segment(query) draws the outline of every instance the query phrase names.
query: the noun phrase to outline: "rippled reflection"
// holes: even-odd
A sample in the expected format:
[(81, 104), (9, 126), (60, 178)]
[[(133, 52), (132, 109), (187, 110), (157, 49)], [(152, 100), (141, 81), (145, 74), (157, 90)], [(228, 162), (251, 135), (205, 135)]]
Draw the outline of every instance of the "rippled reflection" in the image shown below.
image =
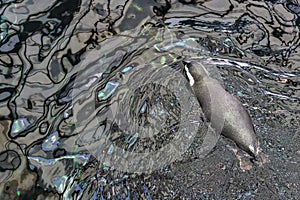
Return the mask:
[[(299, 189), (296, 178), (300, 171), (290, 166), (299, 163), (299, 81), (299, 41), (300, 7), (298, 1), (258, 1), (218, 0), (206, 1), (185, 0), (173, 1), (134, 0), (126, 1), (51, 1), (8, 0), (0, 2), (0, 132), (0, 199), (156, 199), (185, 197), (189, 199), (229, 198), (219, 190), (235, 191), (229, 197), (239, 199), (264, 197), (258, 192), (266, 190), (269, 199), (294, 198)], [(189, 150), (184, 155), (183, 164), (179, 162), (155, 171), (151, 175), (119, 172), (90, 153), (103, 135), (116, 142), (121, 149), (133, 151), (157, 150), (178, 136), (178, 118), (183, 111), (174, 96), (164, 88), (154, 85), (147, 85), (136, 90), (135, 100), (126, 97), (127, 91), (123, 84), (135, 77), (152, 77), (139, 70), (142, 65), (168, 66), (181, 74), (185, 60), (196, 60), (208, 66), (213, 77), (225, 83), (225, 88), (239, 99), (251, 114), (263, 146), (273, 158), (274, 168), (261, 172), (262, 180), (254, 179), (259, 175), (245, 175), (250, 192), (226, 183), (220, 184), (215, 180), (197, 186), (197, 182), (209, 179), (199, 172), (199, 167), (190, 171), (192, 160), (199, 155), (202, 133), (207, 128), (204, 123), (205, 119), (197, 121), (200, 130)], [(120, 117), (113, 115), (114, 108), (133, 106), (129, 113), (121, 113)], [(129, 115), (131, 132), (122, 131), (128, 122), (122, 118), (125, 114)], [(151, 142), (146, 134), (153, 134), (154, 130), (161, 130)], [(218, 170), (231, 168), (225, 165), (210, 173), (217, 179)], [(135, 78), (136, 86), (147, 80)], [(112, 154), (116, 149), (108, 147), (106, 153)], [(278, 171), (285, 171), (284, 175), (276, 179)], [(125, 100), (117, 104), (124, 96)], [(187, 176), (198, 177), (193, 179)]]

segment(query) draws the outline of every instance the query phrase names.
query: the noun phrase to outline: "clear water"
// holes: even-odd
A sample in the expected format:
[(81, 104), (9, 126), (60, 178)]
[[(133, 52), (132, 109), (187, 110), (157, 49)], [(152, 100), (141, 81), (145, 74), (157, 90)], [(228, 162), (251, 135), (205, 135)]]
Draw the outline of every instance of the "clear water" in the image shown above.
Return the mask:
[[(176, 198), (197, 199), (247, 199), (252, 198), (299, 199), (299, 168), (300, 142), (299, 131), (300, 69), (299, 47), (300, 3), (296, 1), (245, 1), (239, 0), (183, 1), (94, 1), (0, 1), (0, 132), (0, 199), (172, 199)], [(199, 104), (193, 97), (182, 72), (183, 61), (199, 61), (210, 69), (211, 75), (222, 83), (228, 92), (238, 97), (250, 114), (263, 149), (270, 156), (270, 163), (264, 167), (238, 175), (231, 169), (239, 170), (235, 163), (236, 158), (220, 143), (215, 150), (204, 159), (197, 158), (203, 154), (203, 135), (209, 133)], [(155, 158), (144, 156), (162, 150), (162, 154), (157, 154)], [(248, 180), (239, 182), (231, 177), (242, 177)], [(231, 181), (221, 184), (220, 176)], [(173, 150), (172, 141), (179, 141)]]

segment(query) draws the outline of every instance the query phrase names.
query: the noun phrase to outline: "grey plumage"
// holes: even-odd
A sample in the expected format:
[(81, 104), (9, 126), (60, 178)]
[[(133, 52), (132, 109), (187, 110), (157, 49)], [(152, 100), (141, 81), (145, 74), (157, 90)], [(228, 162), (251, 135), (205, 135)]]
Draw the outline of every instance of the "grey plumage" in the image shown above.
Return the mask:
[(186, 68), (187, 74), (189, 78), (195, 93), (200, 104), (206, 117), (211, 123), (212, 127), (216, 129), (216, 131), (220, 131), (222, 135), (233, 140), (239, 147), (251, 155), (255, 157), (259, 154), (258, 145), (258, 141), (255, 133), (253, 127), (251, 119), (248, 113), (239, 100), (227, 92), (225, 90), (218, 81), (210, 77), (208, 72), (202, 64), (197, 62), (190, 62)]

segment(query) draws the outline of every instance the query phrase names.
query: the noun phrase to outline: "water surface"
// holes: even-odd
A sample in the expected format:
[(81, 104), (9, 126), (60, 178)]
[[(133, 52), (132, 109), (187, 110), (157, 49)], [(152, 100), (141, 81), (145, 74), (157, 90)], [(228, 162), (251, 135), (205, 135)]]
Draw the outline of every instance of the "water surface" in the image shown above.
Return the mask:
[[(299, 119), (299, 72), (299, 39), (300, 5), (298, 1), (242, 1), (234, 0), (214, 1), (151, 1), (84, 1), (16, 1), (0, 1), (0, 117), (1, 143), (0, 147), (1, 199), (153, 199), (172, 199), (176, 198), (197, 199), (257, 199), (299, 199), (299, 158), (300, 154)], [(198, 158), (202, 139), (195, 135), (194, 142), (184, 155), (183, 160), (156, 169), (150, 174), (125, 173), (112, 168), (92, 153), (101, 138), (108, 138), (120, 148), (130, 152), (156, 151), (178, 137), (178, 119), (182, 116), (195, 116), (196, 123), (191, 123), (189, 127), (200, 127), (199, 134), (207, 132), (202, 110), (196, 108), (198, 104), (191, 98), (191, 110), (185, 109), (175, 96), (189, 97), (188, 90), (180, 90), (181, 86), (188, 83), (181, 78), (183, 61), (195, 60), (204, 64), (230, 93), (238, 97), (250, 114), (262, 147), (270, 159), (270, 163), (246, 172), (241, 171), (236, 158), (226, 145), (231, 143), (222, 138), (212, 152), (203, 159)], [(141, 134), (154, 132), (161, 129), (154, 142)], [(172, 91), (153, 83), (153, 79), (174, 87)], [(104, 148), (106, 155), (115, 151), (108, 146)], [(167, 122), (161, 127), (154, 126), (160, 122)], [(166, 65), (173, 73), (165, 73)], [(124, 116), (131, 120), (128, 127), (128, 120), (122, 121)], [(148, 129), (140, 130), (141, 124)], [(191, 115), (183, 115), (188, 111)], [(133, 89), (130, 94), (128, 87)]]

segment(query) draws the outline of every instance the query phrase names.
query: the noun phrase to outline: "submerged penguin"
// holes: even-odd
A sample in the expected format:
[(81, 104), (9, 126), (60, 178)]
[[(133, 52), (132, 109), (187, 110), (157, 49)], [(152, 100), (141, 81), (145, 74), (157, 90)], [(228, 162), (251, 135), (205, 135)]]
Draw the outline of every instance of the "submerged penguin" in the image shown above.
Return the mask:
[[(258, 160), (262, 163), (266, 162), (265, 156), (261, 159), (261, 153), (256, 135), (254, 131), (253, 125), (250, 117), (248, 113), (239, 100), (227, 92), (225, 90), (220, 84), (217, 80), (210, 77), (208, 72), (202, 64), (198, 62), (192, 62), (185, 65), (185, 70), (191, 85), (201, 106), (206, 117), (211, 123), (212, 127), (221, 132), (221, 134), (228, 138), (233, 140), (237, 145), (239, 147)], [(224, 123), (221, 128), (220, 127), (220, 122)]]

